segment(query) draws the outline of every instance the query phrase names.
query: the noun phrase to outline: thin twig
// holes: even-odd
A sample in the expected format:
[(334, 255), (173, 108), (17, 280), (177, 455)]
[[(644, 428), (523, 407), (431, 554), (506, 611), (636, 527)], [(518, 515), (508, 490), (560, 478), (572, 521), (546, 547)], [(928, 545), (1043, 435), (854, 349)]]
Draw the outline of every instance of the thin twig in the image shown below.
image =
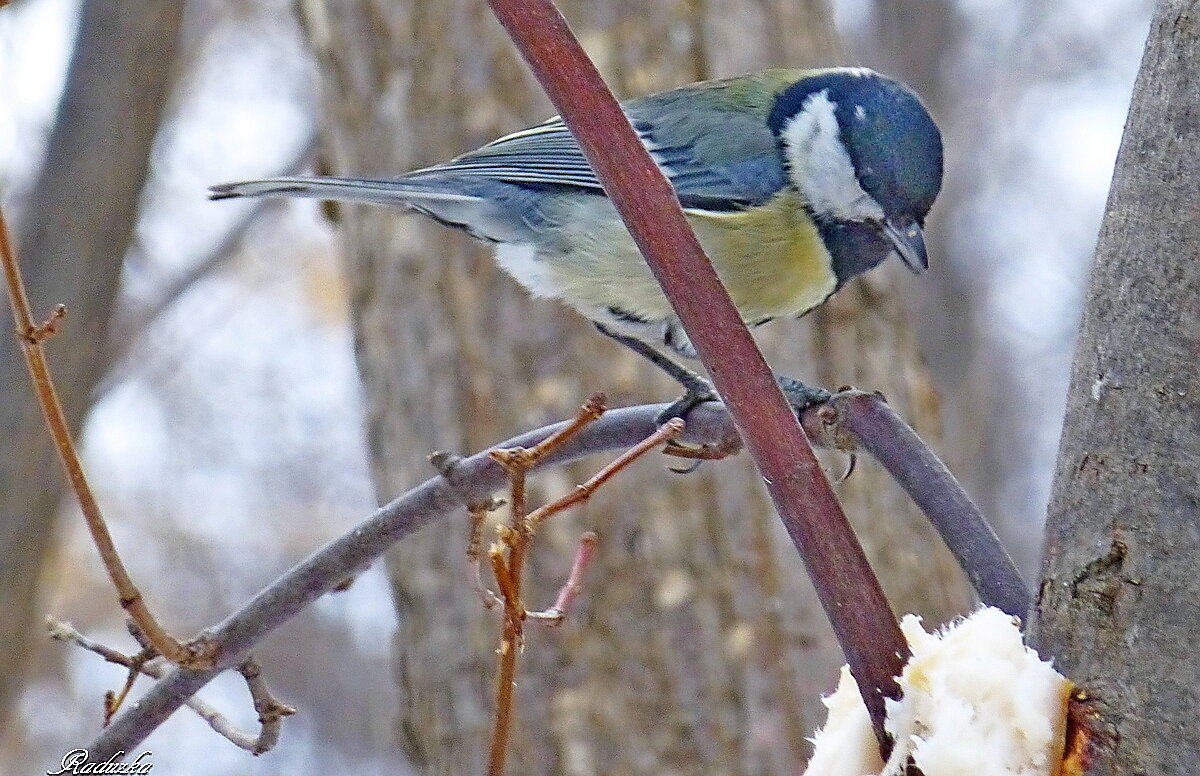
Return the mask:
[(278, 742), (283, 718), (294, 715), (297, 709), (276, 700), (270, 692), (262, 675), (261, 667), (253, 658), (248, 656), (237, 669), (246, 681), (260, 725), (260, 732), (250, 752), (256, 756), (271, 750)]
[(202, 642), (181, 643), (163, 629), (154, 617), (125, 569), (84, 472), (72, 439), (69, 427), (50, 373), (42, 341), (55, 332), (66, 311), (62, 305), (57, 306), (53, 315), (40, 326), (35, 324), (18, 263), (12, 247), (6, 222), (0, 211), (0, 262), (2, 262), (17, 335), (43, 415), (71, 487), (76, 496), (89, 531), (117, 592), (120, 604), (137, 624), (158, 653), (175, 663), (191, 667), (211, 666), (211, 655)]
[(606, 412), (606, 396), (602, 393), (594, 393), (582, 406), (574, 419), (558, 432), (528, 450), (528, 463), (527, 470), (535, 466), (548, 454), (579, 433), (584, 427), (598, 419)]
[(605, 412), (603, 394), (596, 394), (589, 398), (572, 420), (532, 448), (517, 447), (493, 450), (489, 456), (504, 468), (510, 480), (510, 524), (499, 532), (501, 542), (489, 548), (489, 556), (504, 608), (504, 617), (498, 653), (496, 704), (487, 768), (488, 776), (499, 776), (503, 774), (512, 722), (513, 688), (515, 679), (517, 654), (523, 647), (523, 623), (526, 613), (520, 598), (523, 564), (533, 531), (531, 522), (526, 515), (526, 476), (530, 469), (552, 452), (576, 436)]
[[(683, 419), (673, 419), (633, 446), (567, 495), (526, 515), (526, 475), (531, 467), (584, 430), (604, 414), (603, 396), (595, 395), (585, 404), (575, 418), (559, 431), (531, 449), (520, 447), (495, 450), (489, 455), (506, 469), (511, 485), (511, 523), (498, 529), (500, 541), (490, 548), (489, 557), (500, 591), (505, 613), (498, 655), (496, 711), (487, 769), (488, 776), (499, 776), (503, 773), (513, 715), (512, 708), (517, 655), (523, 648), (523, 622), (531, 613), (521, 604), (520, 593), (524, 561), (537, 527), (549, 517), (585, 500), (620, 471), (652, 449), (668, 443), (683, 432), (685, 425)], [(571, 575), (551, 611), (536, 613), (536, 619), (554, 624), (561, 622), (565, 612), (579, 591), (581, 577), (590, 559), (596, 535), (588, 533), (582, 542), (574, 563)]]
[[(46, 623), (51, 638), (76, 645), (101, 657), (108, 662), (126, 667), (157, 680), (169, 671), (169, 665), (163, 658), (158, 657), (138, 663), (138, 656), (129, 656), (86, 637), (70, 624), (47, 616)], [(214, 708), (199, 698), (189, 697), (184, 703), (209, 724), (212, 729), (238, 747), (256, 754), (260, 754), (270, 749), (278, 737), (278, 721), (274, 721), (274, 730), (269, 732), (265, 726), (257, 735), (240, 730)], [(274, 702), (280, 708), (274, 713), (278, 718), (295, 712), (293, 708)], [(262, 697), (262, 690), (251, 686), (251, 694), (257, 711)], [(256, 684), (264, 689), (261, 679), (257, 679)], [(264, 709), (269, 709), (271, 704), (263, 702)], [(260, 711), (260, 723), (264, 714)]]
[(649, 451), (660, 445), (670, 442), (684, 430), (684, 421), (680, 418), (673, 418), (640, 443), (618, 457), (583, 484), (578, 485), (568, 494), (532, 512), (527, 519), (531, 529), (535, 529), (549, 517), (589, 498), (595, 491), (616, 474)]
[(113, 717), (122, 706), (133, 686), (135, 681), (143, 666), (149, 661), (159, 656), (152, 648), (144, 648), (129, 658), (127, 678), (121, 690), (115, 694), (111, 691), (106, 692), (104, 700), (104, 712), (103, 725), (107, 726)]
[[(468, 574), (473, 589), (486, 609), (491, 610), (502, 603), (501, 598), (484, 584), (482, 577), (483, 538), (482, 533), (487, 513), (503, 504), (502, 500), (490, 496), (484, 500), (476, 500), (465, 494), (462, 499), (467, 506), (468, 516), (468, 533), (466, 551)], [(456, 487), (459, 463), (463, 461), (461, 457), (444, 451), (438, 451), (429, 456), (430, 463), (452, 487)]]
[(473, 588), (485, 609), (490, 610), (503, 603), (503, 599), (483, 583), (482, 578), (482, 562), (480, 558), (476, 558), (471, 561), (470, 566), (471, 576)]
[(473, 588), (486, 609), (491, 609), (502, 603), (501, 599), (483, 583), (481, 572), (482, 542), (482, 530), (487, 513), (487, 509), (477, 505), (468, 507), (469, 527), (467, 553), (468, 566)]
[(494, 544), (488, 553), (503, 601), (505, 614), (500, 642), (497, 651), (499, 657), (496, 691), (496, 703), (487, 769), (488, 776), (499, 776), (503, 773), (512, 718), (512, 699), (516, 668), (516, 658), (521, 637), (520, 602), (510, 567), (505, 561), (502, 547)]
[(598, 537), (594, 532), (588, 531), (581, 536), (568, 578), (560, 589), (553, 606), (544, 611), (530, 611), (526, 613), (528, 618), (539, 620), (552, 627), (556, 627), (564, 621), (575, 599), (582, 590), (583, 577), (594, 555), (595, 547), (598, 542)]

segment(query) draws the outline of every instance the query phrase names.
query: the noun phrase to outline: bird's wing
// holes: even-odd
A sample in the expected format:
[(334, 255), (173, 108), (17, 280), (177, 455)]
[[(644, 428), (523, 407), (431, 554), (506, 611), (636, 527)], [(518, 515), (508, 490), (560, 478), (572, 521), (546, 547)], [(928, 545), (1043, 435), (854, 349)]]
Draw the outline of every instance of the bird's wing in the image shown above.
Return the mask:
[(436, 177), (447, 174), (473, 176), (512, 183), (536, 185), (558, 185), (600, 190), (600, 185), (572, 135), (560, 119), (554, 118), (547, 122), (500, 138), (478, 149), (444, 163), (410, 173), (406, 178)]
[[(785, 175), (773, 137), (763, 117), (750, 112), (718, 107), (698, 110), (688, 97), (689, 90), (677, 90), (628, 102), (624, 107), (641, 139), (674, 186), (683, 206), (707, 210), (729, 210), (761, 204), (784, 186)], [(569, 130), (557, 117), (545, 123), (506, 136), (444, 164), (417, 171), (405, 177), (416, 180), (450, 174), (472, 176), (531, 186), (560, 186), (602, 193), (602, 187)]]

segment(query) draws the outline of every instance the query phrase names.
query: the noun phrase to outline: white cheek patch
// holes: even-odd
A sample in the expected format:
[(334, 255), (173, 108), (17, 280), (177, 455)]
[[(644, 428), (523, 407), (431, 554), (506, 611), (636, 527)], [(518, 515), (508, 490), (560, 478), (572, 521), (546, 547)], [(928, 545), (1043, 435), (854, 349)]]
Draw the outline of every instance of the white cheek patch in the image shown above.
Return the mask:
[(799, 113), (786, 123), (781, 134), (793, 181), (817, 215), (828, 215), (841, 220), (858, 221), (881, 220), (885, 217), (882, 208), (859, 185), (852, 162), (839, 137), (840, 131), (835, 114), (836, 107), (825, 90), (808, 98)]

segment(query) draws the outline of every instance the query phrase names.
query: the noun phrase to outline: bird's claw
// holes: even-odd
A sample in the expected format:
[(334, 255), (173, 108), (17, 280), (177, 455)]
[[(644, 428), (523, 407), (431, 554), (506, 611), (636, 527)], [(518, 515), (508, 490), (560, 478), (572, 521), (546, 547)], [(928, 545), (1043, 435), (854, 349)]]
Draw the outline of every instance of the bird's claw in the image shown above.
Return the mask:
[(705, 383), (701, 385), (690, 385), (686, 387), (686, 392), (679, 398), (658, 413), (655, 419), (656, 425), (662, 426), (672, 419), (679, 418), (686, 420), (686, 415), (701, 404), (719, 399), (718, 395), (713, 388)]
[[(719, 395), (707, 381), (697, 377), (685, 383), (685, 394), (659, 412), (655, 419), (656, 425), (662, 426), (673, 418), (682, 418), (686, 420), (686, 415), (703, 403), (720, 400)], [(790, 377), (777, 376), (777, 381), (791, 407), (798, 414), (809, 407), (829, 401), (833, 394), (823, 389), (811, 387)], [(683, 458), (693, 459), (693, 463), (681, 469), (671, 467), (671, 471), (682, 474), (694, 472), (704, 461), (722, 458), (731, 454), (733, 450), (692, 446), (670, 441), (663, 452)]]
[[(683, 395), (658, 413), (655, 419), (656, 426), (661, 426), (675, 418), (686, 419), (686, 415), (702, 403), (719, 400), (719, 396), (711, 386), (705, 381), (699, 379), (688, 384)], [(664, 449), (664, 453), (694, 460), (684, 468), (667, 467), (674, 473), (687, 474), (694, 472), (709, 456), (695, 454), (697, 448), (670, 440)]]

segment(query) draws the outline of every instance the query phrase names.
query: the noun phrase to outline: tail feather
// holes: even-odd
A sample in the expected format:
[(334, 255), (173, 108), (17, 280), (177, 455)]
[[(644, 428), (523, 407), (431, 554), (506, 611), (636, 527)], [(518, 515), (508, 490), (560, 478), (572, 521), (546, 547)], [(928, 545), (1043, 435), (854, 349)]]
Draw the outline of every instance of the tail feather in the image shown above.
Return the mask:
[(422, 202), (458, 203), (463, 204), (476, 202), (478, 198), (469, 195), (436, 190), (400, 179), (386, 180), (322, 177), (280, 177), (222, 184), (210, 187), (210, 199), (217, 200), (242, 197), (283, 196), (421, 207)]
[(244, 197), (281, 196), (357, 202), (406, 207), (453, 227), (461, 228), (482, 239), (497, 242), (527, 242), (535, 237), (530, 225), (534, 220), (530, 192), (503, 182), (477, 178), (422, 175), (380, 180), (349, 178), (315, 177), (282, 177), (216, 185), (210, 188), (210, 198), (215, 200)]

